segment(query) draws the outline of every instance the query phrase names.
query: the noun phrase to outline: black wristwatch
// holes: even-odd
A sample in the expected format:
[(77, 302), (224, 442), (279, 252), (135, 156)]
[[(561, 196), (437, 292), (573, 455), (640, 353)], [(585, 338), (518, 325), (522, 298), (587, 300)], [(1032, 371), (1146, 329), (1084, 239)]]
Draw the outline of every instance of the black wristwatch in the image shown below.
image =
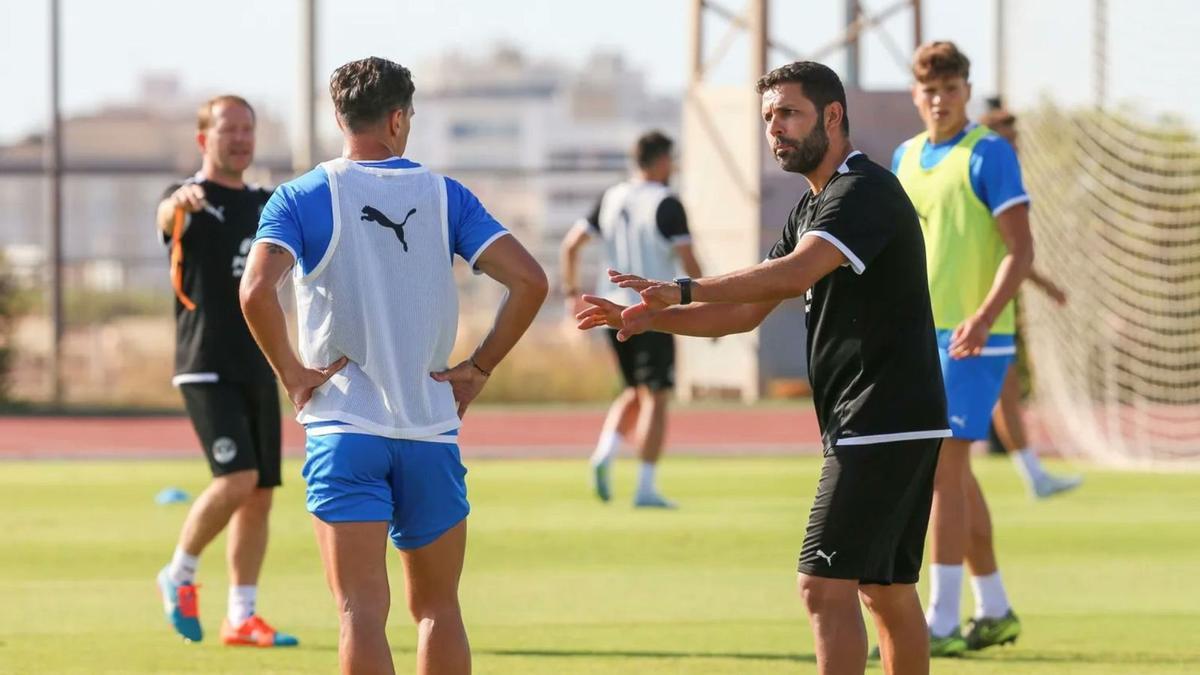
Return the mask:
[(680, 277), (673, 280), (680, 287), (681, 296), (680, 305), (689, 305), (692, 301), (692, 279), (688, 277)]

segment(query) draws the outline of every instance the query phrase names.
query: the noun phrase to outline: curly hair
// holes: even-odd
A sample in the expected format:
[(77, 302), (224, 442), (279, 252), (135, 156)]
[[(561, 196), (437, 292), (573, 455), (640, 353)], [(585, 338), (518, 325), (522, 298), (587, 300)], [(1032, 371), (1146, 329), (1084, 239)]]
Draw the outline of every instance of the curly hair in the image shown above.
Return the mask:
[(371, 57), (344, 64), (333, 72), (330, 81), (330, 92), (337, 115), (352, 132), (358, 132), (378, 122), (393, 110), (411, 107), (415, 87), (409, 70), (400, 64), (378, 57)]

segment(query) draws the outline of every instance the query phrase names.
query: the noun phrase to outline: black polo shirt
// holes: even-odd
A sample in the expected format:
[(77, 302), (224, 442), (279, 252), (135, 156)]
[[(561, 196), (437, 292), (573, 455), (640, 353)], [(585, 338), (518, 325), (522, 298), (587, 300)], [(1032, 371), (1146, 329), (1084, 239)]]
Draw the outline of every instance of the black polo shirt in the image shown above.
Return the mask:
[[(231, 189), (196, 176), (184, 182), (201, 184), (209, 206), (190, 216), (189, 224), (181, 239), (183, 250), (182, 290), (197, 306), (189, 311), (176, 297), (175, 306), (176, 330), (175, 383), (226, 381), (248, 382), (274, 378), (273, 372), (251, 335), (241, 311), (238, 290), (249, 252), (257, 231), (259, 216), (271, 194), (270, 190), (248, 185), (242, 189)], [(185, 183), (175, 183), (164, 192), (164, 199)], [(163, 236), (164, 243), (170, 246), (170, 237)]]
[(916, 212), (895, 175), (856, 152), (851, 154), (819, 195), (807, 191), (790, 214), (781, 238), (767, 256), (772, 259), (789, 255), (802, 237), (817, 236), (838, 247), (849, 262), (817, 282), (806, 295), (807, 359), (815, 406), (826, 451), (838, 445), (863, 445), (949, 436), (946, 404), (927, 282), (924, 241)]

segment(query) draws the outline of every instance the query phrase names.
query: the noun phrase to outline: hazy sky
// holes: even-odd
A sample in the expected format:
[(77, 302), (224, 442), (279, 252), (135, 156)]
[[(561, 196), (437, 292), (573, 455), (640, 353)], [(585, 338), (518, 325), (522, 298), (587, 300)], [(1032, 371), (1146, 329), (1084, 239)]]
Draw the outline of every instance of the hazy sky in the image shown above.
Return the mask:
[[(277, 114), (290, 117), (298, 76), (298, 0), (63, 0), (63, 103), (68, 114), (132, 99), (144, 72), (178, 72), (188, 92), (237, 91)], [(319, 0), (318, 78), (322, 81), (339, 63), (375, 53), (413, 66), (451, 48), (478, 54), (498, 43), (516, 44), (534, 56), (578, 63), (597, 48), (618, 49), (633, 65), (645, 71), (654, 90), (679, 93), (685, 85), (690, 1), (682, 0)], [(1110, 0), (1109, 89), (1112, 99), (1200, 120), (1200, 88), (1194, 65), (1200, 62), (1200, 3), (1187, 0)], [(1092, 90), (1091, 0), (1008, 0), (1010, 100), (1019, 107), (1048, 92), (1065, 103), (1087, 103)], [(6, 94), (0, 117), (0, 143), (41, 128), (47, 107), (47, 0), (0, 0), (0, 79)], [(955, 40), (971, 56), (977, 98), (993, 92), (995, 79), (994, 36), (995, 0), (924, 0), (925, 36)], [(836, 38), (842, 19), (841, 0), (773, 0), (771, 11), (771, 35), (803, 54)], [(907, 87), (908, 74), (876, 37), (865, 44), (864, 85), (875, 88)], [(895, 43), (907, 54), (911, 46), (909, 14), (905, 11), (886, 25)], [(721, 75), (740, 78), (745, 69), (735, 57)], [(708, 20), (714, 44), (724, 29), (721, 20)], [(886, 8), (893, 0), (863, 0), (868, 9)], [(842, 72), (844, 61), (840, 52), (825, 60)], [(716, 0), (727, 7), (740, 10), (745, 0)], [(787, 60), (775, 52), (773, 65)]]

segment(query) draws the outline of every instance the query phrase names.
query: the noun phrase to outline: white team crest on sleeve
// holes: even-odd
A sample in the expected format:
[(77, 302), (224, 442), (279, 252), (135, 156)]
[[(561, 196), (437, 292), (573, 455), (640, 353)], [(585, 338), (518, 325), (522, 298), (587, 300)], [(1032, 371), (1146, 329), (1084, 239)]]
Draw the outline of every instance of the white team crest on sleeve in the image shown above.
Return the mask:
[(253, 237), (244, 238), (239, 247), (239, 253), (232, 258), (232, 274), (234, 278), (240, 278), (244, 273), (248, 259), (248, 255), (253, 245), (254, 241)]

